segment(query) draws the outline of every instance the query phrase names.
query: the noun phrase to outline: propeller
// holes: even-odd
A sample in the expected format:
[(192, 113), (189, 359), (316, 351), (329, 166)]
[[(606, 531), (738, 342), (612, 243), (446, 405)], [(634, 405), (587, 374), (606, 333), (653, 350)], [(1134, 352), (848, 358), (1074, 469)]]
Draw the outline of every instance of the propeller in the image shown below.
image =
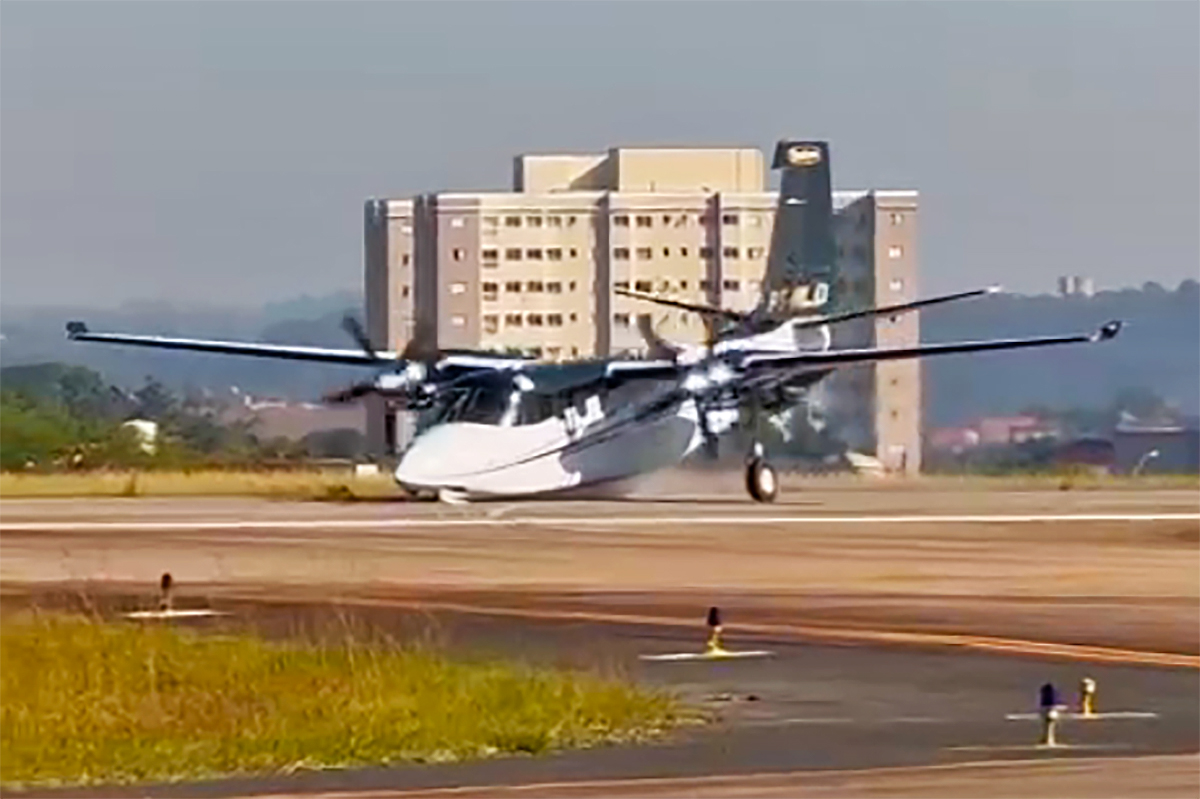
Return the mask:
[(379, 358), (365, 331), (360, 323), (354, 316), (347, 314), (342, 321), (342, 327), (356, 342), (365, 353), (374, 360)]

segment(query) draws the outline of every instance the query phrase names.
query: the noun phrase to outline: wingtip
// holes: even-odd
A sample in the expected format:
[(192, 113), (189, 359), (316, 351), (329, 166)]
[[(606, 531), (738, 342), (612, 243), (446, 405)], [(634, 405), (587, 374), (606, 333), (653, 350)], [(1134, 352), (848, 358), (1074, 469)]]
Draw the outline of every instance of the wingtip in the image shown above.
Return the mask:
[(1003, 287), (999, 284), (994, 284), (986, 287), (985, 292), (988, 294), (994, 294), (999, 293), (1003, 291)]
[(88, 330), (87, 325), (81, 321), (69, 321), (66, 326), (67, 338), (74, 338), (89, 331)]
[(1102, 326), (1092, 338), (1096, 341), (1103, 341), (1115, 338), (1120, 332), (1124, 323), (1120, 320), (1112, 320)]

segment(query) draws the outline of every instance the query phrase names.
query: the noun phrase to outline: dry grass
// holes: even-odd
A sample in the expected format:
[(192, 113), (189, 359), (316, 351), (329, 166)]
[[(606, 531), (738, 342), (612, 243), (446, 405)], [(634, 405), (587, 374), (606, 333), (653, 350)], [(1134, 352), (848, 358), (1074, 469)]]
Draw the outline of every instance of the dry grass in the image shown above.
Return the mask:
[(298, 499), (353, 500), (397, 495), (401, 493), (387, 472), (367, 477), (357, 477), (345, 471), (237, 471), (216, 469), (191, 471), (108, 471), (44, 474), (0, 473), (0, 498), (178, 496), (259, 496)]
[(0, 782), (7, 787), (172, 780), (232, 774), (454, 760), (575, 747), (654, 736), (683, 719), (674, 699), (665, 694), (644, 691), (620, 681), (579, 673), (532, 668), (499, 661), (453, 661), (427, 648), (400, 645), (387, 639), (271, 642), (245, 634), (203, 635), (166, 626), (107, 623), (77, 616), (27, 614), (5, 619), (0, 635)]

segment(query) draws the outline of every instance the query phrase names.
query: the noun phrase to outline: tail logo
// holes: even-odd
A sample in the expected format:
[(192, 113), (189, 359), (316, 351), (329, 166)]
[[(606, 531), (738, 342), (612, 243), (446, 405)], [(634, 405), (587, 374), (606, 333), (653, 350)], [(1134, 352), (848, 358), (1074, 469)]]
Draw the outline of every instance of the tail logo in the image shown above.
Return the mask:
[(820, 149), (812, 146), (798, 145), (788, 148), (786, 156), (788, 163), (793, 166), (800, 167), (807, 167), (820, 163), (822, 156)]

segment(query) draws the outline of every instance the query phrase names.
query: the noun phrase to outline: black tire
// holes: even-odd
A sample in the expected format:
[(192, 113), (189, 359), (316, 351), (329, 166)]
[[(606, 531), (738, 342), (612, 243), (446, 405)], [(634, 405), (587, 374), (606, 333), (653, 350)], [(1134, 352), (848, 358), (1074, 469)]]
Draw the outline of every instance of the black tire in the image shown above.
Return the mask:
[(775, 501), (778, 495), (779, 487), (778, 475), (770, 464), (762, 458), (754, 458), (748, 465), (746, 471), (746, 485), (748, 493), (756, 502), (769, 503)]

